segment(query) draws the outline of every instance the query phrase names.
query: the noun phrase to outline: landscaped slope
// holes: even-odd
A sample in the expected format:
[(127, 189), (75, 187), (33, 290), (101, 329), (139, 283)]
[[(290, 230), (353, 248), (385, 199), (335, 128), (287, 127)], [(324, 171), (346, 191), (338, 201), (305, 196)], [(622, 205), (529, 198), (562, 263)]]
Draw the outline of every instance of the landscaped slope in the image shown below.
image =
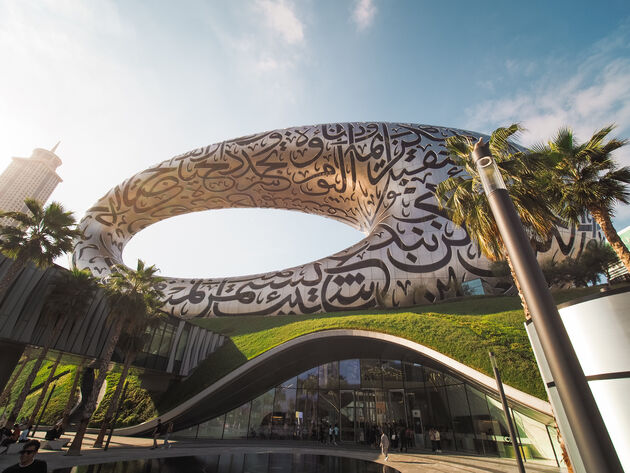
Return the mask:
[[(431, 348), (484, 373), (492, 375), (488, 357), (488, 350), (495, 351), (505, 383), (545, 400), (546, 396), (523, 324), (524, 317), (517, 297), (478, 297), (403, 310), (396, 312), (363, 312), (293, 316), (255, 317), (231, 317), (208, 319), (195, 319), (191, 322), (229, 337), (221, 348), (201, 363), (189, 377), (173, 385), (164, 395), (151, 395), (142, 387), (136, 370), (132, 370), (127, 400), (122, 406), (119, 425), (132, 425), (144, 421), (181, 403), (255, 356), (298, 336), (318, 331), (343, 328), (368, 330), (390, 334), (411, 340)], [(49, 424), (59, 419), (68, 396), (75, 366), (61, 364), (57, 370), (57, 387), (41, 423)], [(107, 392), (91, 424), (99, 424), (120, 373), (120, 366), (108, 376)], [(557, 303), (578, 298), (597, 291), (597, 287), (560, 292), (554, 295)], [(29, 414), (39, 390), (29, 396), (20, 416)], [(51, 363), (47, 362), (40, 371), (35, 386), (47, 375)], [(24, 371), (13, 390), (21, 389), (28, 370)]]
[[(317, 331), (342, 328), (369, 330), (395, 335), (424, 345), (491, 376), (492, 372), (488, 356), (490, 350), (495, 352), (505, 383), (542, 399), (546, 399), (546, 394), (524, 326), (524, 317), (518, 297), (472, 297), (461, 300), (413, 308), (414, 312), (405, 309), (396, 313), (386, 312), (301, 315), (262, 317), (251, 316), (204, 319), (194, 319), (190, 321), (208, 329), (223, 334), (231, 339), (223, 347), (201, 363), (190, 377), (174, 386), (163, 396), (158, 405), (159, 410), (163, 411), (192, 396), (248, 360), (293, 338)], [(560, 303), (598, 291), (598, 287), (561, 291), (554, 294), (555, 302)]]

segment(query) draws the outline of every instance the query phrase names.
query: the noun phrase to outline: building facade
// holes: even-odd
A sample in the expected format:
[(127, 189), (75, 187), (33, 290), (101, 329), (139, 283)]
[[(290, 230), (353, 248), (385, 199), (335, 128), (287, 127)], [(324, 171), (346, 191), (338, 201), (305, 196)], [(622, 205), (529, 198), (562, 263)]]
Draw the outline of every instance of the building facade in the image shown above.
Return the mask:
[[(376, 445), (382, 428), (390, 435), (394, 451), (403, 446), (420, 449), (432, 449), (428, 431), (433, 428), (440, 432), (442, 451), (502, 457), (513, 457), (514, 453), (501, 403), (497, 396), (488, 393), (430, 363), (420, 364), (402, 360), (366, 359), (343, 359), (315, 366), (279, 384), (248, 402), (224, 414), (176, 433), (178, 438), (213, 439), (250, 439), (313, 440), (325, 443)], [(555, 466), (561, 457), (556, 430), (551, 419), (518, 408), (511, 411), (524, 457)], [(331, 437), (328, 431), (337, 427), (338, 435)]]
[(58, 144), (50, 150), (35, 148), (30, 158), (13, 157), (11, 163), (0, 176), (0, 210), (24, 212), (28, 210), (24, 204), (25, 198), (33, 198), (42, 204), (46, 202), (56, 187), (62, 180), (55, 171), (63, 163), (55, 153)]
[[(165, 278), (162, 289), (165, 294), (165, 311), (184, 318), (236, 315), (269, 315), (326, 313), (377, 307), (386, 308), (404, 307), (446, 299), (462, 293), (462, 283), (479, 278), (482, 286), (502, 294), (512, 284), (494, 276), (490, 264), (464, 229), (454, 224), (433, 196), (438, 185), (450, 177), (465, 176), (465, 171), (450, 160), (445, 141), (455, 135), (479, 139), (478, 133), (437, 126), (378, 122), (372, 123), (336, 123), (275, 130), (214, 144), (182, 154), (134, 175), (112, 189), (92, 206), (79, 225), (86, 237), (78, 241), (74, 255), (75, 264), (100, 276), (108, 274), (114, 264), (123, 264), (123, 248), (136, 233), (154, 223), (180, 214), (222, 208), (273, 208), (299, 211), (339, 220), (366, 234), (364, 239), (349, 248), (313, 262), (268, 273), (228, 278)], [(578, 227), (557, 225), (536, 248), (540, 257), (560, 259), (578, 253), (588, 241), (599, 238), (598, 226), (587, 217)]]

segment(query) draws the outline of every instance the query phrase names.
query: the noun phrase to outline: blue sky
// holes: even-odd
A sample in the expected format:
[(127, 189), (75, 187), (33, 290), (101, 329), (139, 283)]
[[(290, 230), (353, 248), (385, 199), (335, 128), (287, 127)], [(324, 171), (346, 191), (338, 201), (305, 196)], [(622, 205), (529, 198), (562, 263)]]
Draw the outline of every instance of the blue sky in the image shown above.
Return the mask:
[[(521, 140), (525, 145), (550, 138), (560, 126), (572, 126), (580, 139), (587, 139), (594, 130), (615, 121), (617, 137), (630, 137), (630, 2), (622, 1), (439, 2), (379, 0), (342, 1), (314, 0), (189, 1), (185, 2), (147, 1), (0, 0), (0, 168), (4, 168), (13, 156), (29, 156), (34, 147), (51, 147), (61, 139), (58, 153), (64, 164), (57, 170), (64, 181), (52, 195), (79, 216), (112, 187), (138, 171), (190, 149), (247, 134), (283, 127), (341, 121), (397, 121), (449, 126), (486, 132), (518, 120), (528, 129)], [(132, 239), (124, 255), (129, 264), (139, 257), (157, 265), (165, 275), (185, 277), (243, 275), (297, 265), (336, 252), (360, 240), (363, 235), (339, 222), (294, 212), (246, 210), (223, 210), (178, 217), (151, 226)], [(617, 208), (617, 229), (630, 225), (630, 208)], [(617, 153), (618, 162), (630, 166), (630, 146)]]

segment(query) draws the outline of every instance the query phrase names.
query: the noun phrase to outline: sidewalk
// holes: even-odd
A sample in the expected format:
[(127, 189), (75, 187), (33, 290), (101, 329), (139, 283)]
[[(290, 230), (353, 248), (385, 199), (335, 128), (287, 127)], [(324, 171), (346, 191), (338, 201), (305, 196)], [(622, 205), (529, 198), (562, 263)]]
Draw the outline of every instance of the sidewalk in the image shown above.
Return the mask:
[[(103, 463), (146, 458), (154, 458), (252, 453), (294, 453), (339, 456), (371, 461), (388, 465), (404, 473), (426, 473), (430, 472), (445, 473), (518, 473), (514, 460), (453, 454), (409, 453), (390, 452), (389, 461), (384, 462), (380, 452), (354, 445), (333, 447), (314, 442), (268, 441), (237, 440), (207, 441), (172, 441), (172, 448), (151, 450), (152, 439), (131, 437), (113, 436), (108, 451), (91, 448), (96, 434), (86, 434), (81, 456), (65, 456), (63, 452), (41, 450), (36, 458), (47, 461), (49, 471), (59, 468), (79, 465)], [(527, 472), (546, 473), (559, 473), (560, 469), (528, 461), (526, 468)], [(0, 455), (0, 471), (18, 462), (18, 454)], [(43, 433), (38, 432), (35, 438), (42, 440)], [(72, 437), (72, 433), (68, 433), (65, 437)]]

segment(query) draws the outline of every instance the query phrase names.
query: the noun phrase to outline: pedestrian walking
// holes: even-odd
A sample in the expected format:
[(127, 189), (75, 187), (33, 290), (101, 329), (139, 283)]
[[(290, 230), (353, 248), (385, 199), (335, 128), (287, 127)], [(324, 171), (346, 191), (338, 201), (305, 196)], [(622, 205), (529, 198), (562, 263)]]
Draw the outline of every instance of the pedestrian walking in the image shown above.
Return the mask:
[(383, 428), (382, 434), (380, 438), (380, 443), (382, 452), (385, 457), (385, 461), (388, 461), (388, 451), (390, 443), (389, 439)]
[(153, 445), (150, 449), (157, 449), (158, 445), (157, 441), (162, 432), (163, 426), (160, 418), (158, 418), (156, 427), (155, 428), (153, 432)]
[(171, 447), (168, 440), (170, 435), (173, 431), (174, 427), (174, 425), (173, 421), (167, 422), (164, 441), (163, 447), (166, 449)]

